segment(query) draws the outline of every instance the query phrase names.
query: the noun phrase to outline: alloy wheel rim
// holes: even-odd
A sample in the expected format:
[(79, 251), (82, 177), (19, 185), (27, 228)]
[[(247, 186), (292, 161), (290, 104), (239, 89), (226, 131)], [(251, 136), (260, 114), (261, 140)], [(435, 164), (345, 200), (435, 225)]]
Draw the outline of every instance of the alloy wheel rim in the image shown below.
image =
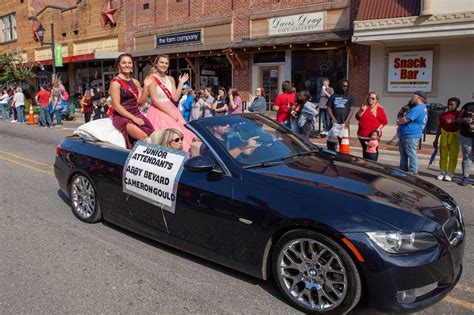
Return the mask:
[(94, 212), (96, 204), (95, 193), (94, 189), (92, 185), (88, 179), (82, 176), (77, 176), (73, 181), (71, 187), (71, 194), (72, 204), (75, 212), (83, 219), (89, 219)]
[(324, 244), (312, 239), (302, 238), (293, 240), (286, 244), (279, 253), (277, 262), (278, 272), (278, 280), (288, 296), (295, 302), (311, 310), (329, 311), (336, 308), (343, 302), (347, 294), (348, 283), (346, 271), (340, 257), (332, 250)]

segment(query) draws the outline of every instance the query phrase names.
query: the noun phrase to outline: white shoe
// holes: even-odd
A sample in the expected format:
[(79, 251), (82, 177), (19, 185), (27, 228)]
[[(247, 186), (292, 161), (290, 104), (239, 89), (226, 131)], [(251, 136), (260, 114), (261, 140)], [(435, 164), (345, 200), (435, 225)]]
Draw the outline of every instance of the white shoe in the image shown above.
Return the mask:
[(14, 120), (10, 121), (10, 123), (16, 123), (17, 121), (18, 120)]
[(435, 178), (438, 178), (436, 179), (441, 181), (444, 180), (445, 176), (445, 173), (443, 172)]
[(444, 178), (444, 180), (448, 182), (452, 182), (452, 179), (450, 174), (446, 174)]

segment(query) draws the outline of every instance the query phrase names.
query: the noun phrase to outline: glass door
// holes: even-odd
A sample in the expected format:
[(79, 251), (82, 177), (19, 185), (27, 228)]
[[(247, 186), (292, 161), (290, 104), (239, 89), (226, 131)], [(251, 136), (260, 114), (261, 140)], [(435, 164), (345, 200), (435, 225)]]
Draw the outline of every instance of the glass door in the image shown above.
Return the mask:
[(260, 69), (261, 85), (265, 91), (265, 96), (267, 104), (267, 110), (271, 110), (276, 97), (279, 91), (278, 89), (279, 85), (279, 66), (261, 66)]

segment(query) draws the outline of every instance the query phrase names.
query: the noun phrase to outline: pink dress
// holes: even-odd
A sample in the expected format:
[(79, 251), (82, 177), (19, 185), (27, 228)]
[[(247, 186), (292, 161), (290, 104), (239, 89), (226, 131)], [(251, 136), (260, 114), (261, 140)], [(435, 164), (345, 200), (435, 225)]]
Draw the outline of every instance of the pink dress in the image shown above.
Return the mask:
[[(156, 130), (164, 130), (170, 128), (174, 128), (179, 130), (183, 133), (184, 137), (183, 144), (183, 151), (188, 152), (190, 149), (191, 144), (195, 139), (195, 135), (189, 130), (185, 126), (186, 122), (178, 109), (171, 101), (163, 91), (161, 87), (157, 85), (158, 100), (162, 106), (166, 107), (177, 116), (180, 117), (178, 121), (156, 107), (152, 106), (148, 109), (147, 116), (148, 119)], [(171, 93), (172, 91), (172, 84), (168, 77), (160, 78), (162, 82)]]

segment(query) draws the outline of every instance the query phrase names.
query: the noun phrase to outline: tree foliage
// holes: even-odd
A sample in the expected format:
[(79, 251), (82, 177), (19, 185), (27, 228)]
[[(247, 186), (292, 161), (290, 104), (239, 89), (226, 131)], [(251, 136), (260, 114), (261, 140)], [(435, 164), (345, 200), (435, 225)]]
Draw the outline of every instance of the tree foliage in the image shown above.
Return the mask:
[[(32, 84), (36, 76), (32, 69), (37, 63), (27, 63), (19, 54), (10, 52), (5, 52), (0, 54), (0, 86), (17, 83), (25, 83)], [(42, 67), (41, 65), (38, 66)]]

